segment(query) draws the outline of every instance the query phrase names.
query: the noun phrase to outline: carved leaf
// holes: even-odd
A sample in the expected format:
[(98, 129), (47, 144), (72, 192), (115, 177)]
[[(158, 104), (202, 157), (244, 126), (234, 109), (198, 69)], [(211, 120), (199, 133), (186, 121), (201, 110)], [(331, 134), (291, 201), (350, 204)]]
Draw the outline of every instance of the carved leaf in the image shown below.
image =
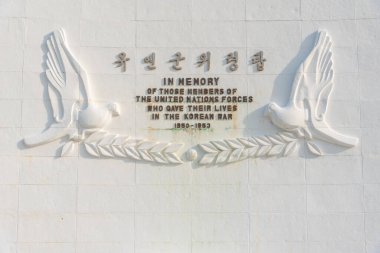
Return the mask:
[(113, 145), (122, 146), (124, 145), (129, 138), (130, 137), (120, 136), (116, 136), (113, 142)]
[(66, 143), (62, 146), (62, 148), (61, 152), (60, 157), (64, 157), (72, 155), (72, 154), (74, 150), (74, 142), (72, 141), (70, 141)]
[(201, 144), (199, 145), (201, 148), (202, 149), (207, 153), (217, 153), (218, 151), (213, 145), (209, 143), (204, 143), (206, 144)]
[(126, 157), (126, 155), (124, 151), (123, 146), (119, 145), (112, 145), (112, 150), (115, 155), (115, 156), (120, 157)]
[(230, 147), (234, 149), (238, 149), (243, 148), (243, 146), (238, 140), (232, 139), (230, 140), (226, 140), (226, 141)]
[(243, 151), (243, 149), (236, 149), (232, 151), (229, 157), (228, 161), (230, 162), (234, 162), (240, 160), (240, 156)]
[(267, 155), (270, 156), (276, 156), (282, 153), (283, 149), (284, 149), (284, 145), (275, 145), (268, 151)]
[(296, 135), (299, 137), (305, 137), (305, 131), (302, 129), (298, 129), (295, 131), (297, 131)]
[(96, 143), (86, 143), (85, 141), (84, 145), (87, 152), (91, 155), (95, 157), (100, 157), (100, 154), (97, 148)]
[(103, 131), (101, 131), (91, 135), (84, 143), (86, 151), (91, 155), (97, 157), (103, 156), (104, 157), (128, 157), (137, 160), (142, 160), (151, 162), (166, 163), (183, 163), (177, 154), (175, 154), (182, 146), (182, 144), (178, 144), (160, 143), (152, 141), (133, 139), (129, 139), (128, 137), (109, 134)]
[(268, 139), (275, 145), (282, 145), (283, 143), (283, 141), (281, 140), (282, 139), (276, 136), (267, 136)]
[(319, 148), (316, 144), (311, 142), (307, 142), (307, 146), (310, 152), (314, 154), (314, 155), (321, 156), (322, 154), (321, 150)]
[(173, 152), (174, 153), (165, 153), (166, 158), (167, 158), (170, 163), (178, 164), (183, 163), (181, 159)]
[(152, 159), (153, 154), (151, 154), (147, 151), (149, 150), (146, 150), (142, 149), (144, 150), (137, 149), (138, 152), (143, 160), (149, 161), (153, 161), (153, 157)]
[(247, 139), (243, 138), (238, 138), (238, 139), (241, 143), (247, 147), (254, 147), (258, 145), (254, 144)]
[(292, 133), (286, 132), (283, 132), (279, 133), (279, 136), (287, 142), (291, 142), (297, 139)]
[(112, 157), (114, 156), (113, 151), (111, 145), (114, 139), (115, 135), (105, 135), (103, 138), (98, 141), (97, 146), (98, 150), (100, 154), (101, 155), (107, 157)]
[(199, 162), (199, 163), (204, 165), (214, 163), (212, 162), (216, 159), (214, 158), (219, 154), (217, 153), (206, 153)]
[(137, 148), (131, 147), (124, 147), (124, 150), (127, 155), (132, 158), (137, 160), (141, 160), (141, 158), (139, 154), (136, 149)]
[(116, 136), (113, 142), (112, 147), (113, 154), (118, 157), (125, 157), (127, 156), (124, 151), (123, 145), (125, 144), (128, 139), (128, 137), (118, 136)]
[(220, 150), (225, 151), (225, 150), (229, 150), (231, 148), (223, 141), (211, 141), (211, 142), (214, 146)]
[(223, 151), (219, 153), (215, 162), (216, 163), (225, 163), (227, 160), (231, 151), (230, 150), (226, 150), (224, 151)]
[(152, 153), (150, 154), (151, 156), (154, 160), (155, 161), (159, 163), (168, 163), (168, 162), (165, 156), (160, 153)]
[(113, 151), (111, 147), (111, 145), (106, 145), (102, 146), (98, 145), (98, 149), (101, 155), (107, 157), (112, 157), (114, 156)]
[(261, 146), (256, 153), (256, 157), (261, 157), (266, 156), (266, 155), (270, 149), (272, 147), (268, 146)]
[(218, 164), (223, 163), (229, 163), (249, 158), (250, 157), (258, 157), (288, 155), (296, 149), (297, 145), (297, 137), (292, 133), (284, 132), (269, 136), (258, 136), (254, 137), (230, 139), (226, 140), (210, 141), (209, 143), (199, 144), (199, 145), (206, 153), (199, 163), (202, 164), (209, 164), (214, 163)]
[(243, 160), (248, 158), (249, 157), (249, 153), (248, 149), (243, 149), (242, 153), (240, 155), (240, 160)]
[(271, 143), (269, 139), (266, 138), (268, 137), (262, 136), (260, 137), (255, 137), (255, 139), (259, 145), (266, 146), (272, 145), (271, 144)]
[(249, 148), (247, 149), (248, 153), (248, 157), (254, 157), (256, 154), (258, 149), (257, 145), (256, 147)]
[(248, 137), (248, 141), (252, 144), (250, 145), (257, 146), (259, 145), (257, 142), (254, 138), (250, 137), (249, 139)]
[(294, 152), (294, 151), (297, 146), (297, 142), (293, 141), (295, 142), (289, 142), (286, 146), (284, 150), (284, 151), (283, 155), (286, 156), (287, 156)]
[(176, 153), (183, 145), (181, 144), (171, 144), (165, 149), (164, 153), (167, 159), (170, 163), (177, 163), (175, 164), (183, 163), (182, 161)]

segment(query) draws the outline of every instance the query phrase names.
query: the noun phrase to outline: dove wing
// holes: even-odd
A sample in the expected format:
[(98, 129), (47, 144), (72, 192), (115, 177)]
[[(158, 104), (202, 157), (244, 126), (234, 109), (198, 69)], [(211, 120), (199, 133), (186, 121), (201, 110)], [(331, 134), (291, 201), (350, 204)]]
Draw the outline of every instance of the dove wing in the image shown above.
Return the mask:
[[(50, 99), (52, 107), (55, 120), (59, 122), (71, 120), (71, 108), (63, 105), (64, 101), (74, 100), (73, 96), (74, 90), (79, 90), (79, 83), (68, 80), (67, 75), (67, 71), (71, 68), (78, 74), (79, 80), (83, 83), (84, 101), (87, 104), (89, 95), (88, 92), (88, 79), (86, 71), (82, 67), (73, 55), (70, 50), (65, 37), (64, 31), (61, 29), (52, 33), (48, 38), (46, 42), (47, 48), (46, 67), (47, 65), (46, 76), (50, 84), (49, 89), (48, 89), (50, 98), (52, 94), (51, 89), (53, 88), (55, 95), (59, 98), (57, 103)], [(59, 118), (58, 115), (62, 115), (62, 118)]]
[[(75, 130), (71, 124), (73, 122), (75, 114), (75, 110), (78, 104), (76, 96), (77, 92), (81, 91), (84, 97), (83, 101), (85, 106), (88, 106), (89, 99), (88, 78), (86, 72), (75, 58), (66, 42), (64, 31), (60, 29), (49, 35), (46, 41), (47, 52), (46, 55), (46, 76), (49, 83), (48, 87), (49, 101), (53, 110), (54, 121), (42, 133), (25, 137), (24, 140), (25, 145), (30, 146), (34, 146), (39, 145), (53, 141), (64, 136), (73, 134)], [(71, 69), (78, 75), (78, 79), (73, 78), (70, 73), (69, 77), (67, 71)], [(53, 94), (58, 98), (53, 100)], [(81, 84), (84, 86), (80, 89)]]
[[(58, 30), (50, 34), (46, 42), (47, 51), (46, 56), (46, 69), (45, 73), (50, 85), (48, 87), (48, 92), (52, 110), (53, 108), (53, 116), (56, 123), (63, 123), (67, 125), (69, 120), (71, 120), (69, 116), (70, 112), (67, 112), (68, 108), (63, 105), (64, 100), (73, 99), (73, 97), (69, 97), (68, 89), (74, 88), (69, 86), (67, 80), (67, 61), (65, 61), (65, 54), (66, 54), (62, 45), (66, 43), (64, 34), (62, 30)], [(56, 99), (53, 98), (54, 94), (58, 98)]]
[(64, 64), (62, 57), (63, 50), (61, 44), (60, 46), (60, 41), (64, 41), (61, 32), (57, 33), (52, 33), (48, 39), (46, 43), (48, 51), (47, 52), (47, 56), (46, 63), (47, 67), (46, 71), (46, 75), (50, 83), (58, 90), (63, 89), (66, 85), (66, 76)]
[(314, 105), (314, 111), (316, 119), (322, 119), (326, 113), (329, 97), (333, 88), (333, 78), (334, 74), (332, 56), (332, 44), (331, 37), (324, 31), (319, 31), (317, 35), (316, 41), (313, 49), (304, 62), (300, 66), (297, 72), (293, 85), (290, 101), (299, 108), (303, 108), (303, 102), (305, 99)]

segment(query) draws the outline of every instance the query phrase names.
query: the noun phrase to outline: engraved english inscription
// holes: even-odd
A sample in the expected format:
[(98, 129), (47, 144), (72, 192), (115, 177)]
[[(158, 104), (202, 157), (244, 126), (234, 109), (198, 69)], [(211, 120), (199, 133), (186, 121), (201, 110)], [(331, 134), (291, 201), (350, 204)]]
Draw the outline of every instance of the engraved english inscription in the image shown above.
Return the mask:
[(164, 77), (162, 80), (163, 87), (159, 88), (148, 88), (145, 95), (136, 95), (136, 103), (146, 103), (146, 111), (149, 115), (150, 120), (160, 120), (171, 121), (172, 123), (170, 128), (181, 129), (185, 128), (204, 129), (212, 128), (212, 124), (216, 121), (231, 121), (236, 117), (233, 112), (238, 112), (240, 104), (252, 103), (254, 101), (253, 96), (245, 95), (240, 95), (238, 88), (223, 88), (219, 77), (186, 78), (182, 77), (175, 78), (171, 77)]

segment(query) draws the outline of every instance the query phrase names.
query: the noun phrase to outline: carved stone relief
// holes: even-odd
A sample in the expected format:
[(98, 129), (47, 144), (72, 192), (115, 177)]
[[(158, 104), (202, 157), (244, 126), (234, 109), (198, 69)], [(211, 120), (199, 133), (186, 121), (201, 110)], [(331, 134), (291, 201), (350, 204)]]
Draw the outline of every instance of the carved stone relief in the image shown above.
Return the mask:
[[(81, 143), (89, 155), (96, 157), (113, 158), (126, 158), (156, 163), (175, 164), (182, 163), (179, 153), (182, 144), (137, 139), (110, 133), (105, 130), (110, 121), (121, 114), (118, 103), (110, 103), (106, 105), (97, 103), (91, 91), (91, 83), (84, 68), (80, 64), (72, 53), (67, 42), (64, 31), (61, 29), (52, 33), (46, 42), (48, 50), (46, 59), (49, 96), (56, 93), (61, 101), (61, 108), (52, 103), (54, 120), (46, 130), (39, 134), (25, 137), (24, 142), (27, 147), (31, 147), (48, 143), (58, 139), (66, 137), (61, 150), (61, 156), (69, 155), (73, 150), (76, 143)], [(266, 114), (274, 125), (281, 129), (279, 134), (254, 137), (245, 137), (227, 140), (217, 140), (198, 145), (194, 148), (187, 151), (186, 156), (188, 161), (194, 161), (204, 165), (228, 163), (250, 158), (272, 156), (287, 156), (296, 149), (298, 140), (305, 140), (308, 150), (315, 155), (322, 155), (321, 148), (313, 141), (317, 139), (346, 147), (356, 146), (358, 142), (357, 138), (344, 135), (332, 129), (326, 121), (325, 117), (328, 107), (329, 97), (334, 86), (333, 80), (334, 76), (332, 54), (332, 40), (326, 31), (319, 31), (313, 48), (307, 58), (299, 67), (292, 86), (292, 91), (287, 105), (282, 107), (271, 101), (267, 106)], [(72, 89), (78, 89), (81, 84), (84, 89), (83, 99), (69, 104), (64, 104), (63, 101), (72, 100), (69, 94)], [(73, 84), (66, 76), (66, 72), (71, 69), (79, 76), (79, 82)], [(178, 58), (174, 63), (178, 65)]]

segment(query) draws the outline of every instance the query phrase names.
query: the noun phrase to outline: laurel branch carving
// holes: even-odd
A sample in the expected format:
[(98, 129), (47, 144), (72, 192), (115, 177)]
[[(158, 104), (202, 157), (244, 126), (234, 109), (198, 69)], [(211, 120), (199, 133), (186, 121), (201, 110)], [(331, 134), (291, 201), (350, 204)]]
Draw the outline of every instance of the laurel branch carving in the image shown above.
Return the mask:
[[(86, 71), (72, 53), (68, 44), (63, 30), (59, 29), (51, 34), (46, 41), (47, 52), (46, 61), (46, 76), (49, 82), (48, 89), (53, 88), (55, 92), (48, 92), (49, 98), (51, 94), (56, 94), (64, 106), (61, 111), (54, 103), (50, 103), (53, 110), (53, 120), (43, 132), (29, 136), (25, 136), (23, 140), (27, 148), (45, 144), (63, 138), (67, 140), (61, 147), (60, 156), (69, 156), (78, 155), (78, 145), (83, 144), (87, 152), (93, 157), (129, 158), (141, 161), (153, 162), (165, 164), (173, 164), (184, 163), (176, 153), (183, 144), (164, 143), (146, 140), (140, 140), (115, 134), (111, 134), (102, 130), (110, 123), (111, 119), (120, 115), (120, 109), (118, 104), (113, 102), (106, 105), (96, 102), (91, 91), (91, 86)], [(205, 153), (201, 159), (197, 160), (199, 164), (211, 164), (230, 163), (252, 157), (286, 156), (293, 152), (297, 146), (297, 139), (304, 139), (306, 148), (313, 154), (317, 156), (323, 155), (322, 151), (315, 141), (316, 139), (349, 148), (358, 145), (358, 138), (342, 134), (331, 128), (325, 120), (330, 95), (334, 86), (333, 51), (332, 40), (326, 31), (318, 31), (313, 49), (298, 69), (294, 79), (290, 96), (287, 104), (283, 106), (271, 101), (265, 108), (265, 114), (275, 126), (279, 127), (283, 132), (277, 134), (255, 137), (247, 137), (224, 140), (213, 141), (198, 145)], [(67, 105), (62, 101), (72, 101), (69, 90), (77, 88), (75, 82), (66, 82), (67, 68), (71, 68), (82, 81), (84, 91), (87, 95), (85, 99)], [(198, 150), (192, 149), (187, 152), (187, 161), (195, 161), (198, 157)], [(128, 60), (125, 55), (120, 60)], [(310, 74), (311, 78), (304, 78)]]
[[(198, 145), (204, 154), (197, 162), (201, 165), (205, 165), (229, 163), (235, 162), (250, 158), (281, 156), (287, 156), (293, 153), (297, 149), (299, 139), (304, 139), (299, 134), (290, 132), (281, 132), (274, 135), (270, 135), (211, 141), (210, 142)], [(181, 164), (183, 162), (177, 153), (184, 144), (158, 142), (147, 140), (136, 139), (121, 135), (109, 133), (105, 131), (97, 131), (78, 143), (83, 144), (88, 154), (94, 157), (103, 158), (127, 158), (142, 161), (164, 164)], [(61, 152), (61, 156), (69, 156), (74, 154), (76, 140), (70, 140), (62, 146)], [(306, 139), (306, 148), (313, 154), (317, 156), (323, 155), (321, 151), (317, 145)], [(193, 148), (188, 153), (191, 151), (196, 155), (187, 161), (194, 161), (198, 154)]]
[(249, 158), (267, 157), (276, 156), (287, 156), (294, 152), (298, 144), (297, 142), (298, 138), (295, 134), (288, 132), (282, 132), (275, 135), (243, 138), (239, 138), (222, 140), (212, 141), (203, 144), (199, 144), (199, 146), (205, 153), (199, 161), (199, 164), (205, 165), (229, 163), (240, 161)]
[(127, 136), (112, 134), (104, 131), (100, 131), (91, 135), (86, 139), (83, 142), (85, 149), (89, 155), (96, 157), (115, 158), (128, 158), (140, 161), (159, 163), (164, 164), (179, 164), (183, 162), (177, 154), (183, 144), (155, 142), (148, 140), (142, 140), (130, 138)]

